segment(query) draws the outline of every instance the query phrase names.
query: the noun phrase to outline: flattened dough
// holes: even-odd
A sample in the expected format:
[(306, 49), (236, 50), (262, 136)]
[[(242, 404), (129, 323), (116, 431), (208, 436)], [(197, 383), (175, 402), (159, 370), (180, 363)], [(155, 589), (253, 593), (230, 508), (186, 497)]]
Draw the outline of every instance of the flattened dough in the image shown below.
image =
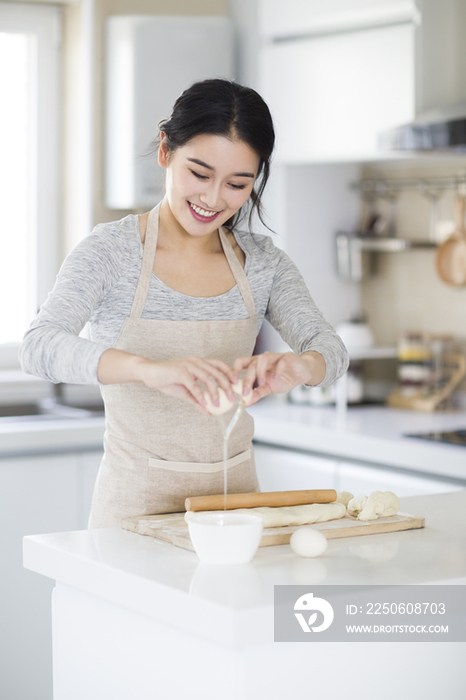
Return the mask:
[[(264, 522), (264, 527), (276, 527), (296, 525), (296, 526), (309, 524), (343, 518), (346, 513), (346, 506), (341, 503), (334, 502), (325, 504), (310, 504), (285, 507), (263, 507), (236, 509), (232, 509), (231, 512), (246, 514), (252, 514), (260, 516)], [(192, 516), (194, 511), (187, 511), (185, 514), (185, 522)]]
[(348, 512), (362, 521), (374, 520), (380, 517), (385, 517), (395, 515), (399, 509), (399, 498), (393, 492), (387, 491), (388, 492), (375, 491), (368, 496), (361, 495), (351, 500), (348, 504)]

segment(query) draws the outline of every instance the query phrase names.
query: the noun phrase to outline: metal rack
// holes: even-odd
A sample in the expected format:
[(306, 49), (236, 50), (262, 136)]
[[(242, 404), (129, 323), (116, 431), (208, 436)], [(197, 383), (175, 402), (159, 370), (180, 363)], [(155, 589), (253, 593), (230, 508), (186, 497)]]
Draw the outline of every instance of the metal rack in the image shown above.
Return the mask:
[[(461, 196), (466, 196), (466, 169), (455, 176), (431, 178), (404, 178), (397, 179), (369, 178), (351, 183), (349, 188), (359, 191), (362, 197), (370, 201), (378, 198), (388, 200), (390, 204), (390, 214), (389, 235), (382, 236), (359, 233), (338, 232), (336, 238), (338, 271), (341, 277), (355, 281), (360, 281), (374, 268), (373, 261), (362, 255), (366, 253), (395, 253), (422, 249), (427, 250), (437, 247), (436, 233), (438, 213), (438, 201), (443, 190), (456, 190)], [(396, 198), (399, 193), (407, 190), (416, 191), (429, 200), (431, 209), (430, 218), (430, 234), (428, 240), (399, 238), (395, 234), (395, 216)]]
[(466, 170), (455, 176), (450, 177), (428, 178), (415, 178), (395, 179), (369, 178), (349, 184), (351, 189), (358, 190), (363, 194), (369, 194), (381, 197), (387, 197), (402, 191), (411, 190), (415, 190), (429, 198), (440, 190), (457, 189), (462, 195), (466, 194)]

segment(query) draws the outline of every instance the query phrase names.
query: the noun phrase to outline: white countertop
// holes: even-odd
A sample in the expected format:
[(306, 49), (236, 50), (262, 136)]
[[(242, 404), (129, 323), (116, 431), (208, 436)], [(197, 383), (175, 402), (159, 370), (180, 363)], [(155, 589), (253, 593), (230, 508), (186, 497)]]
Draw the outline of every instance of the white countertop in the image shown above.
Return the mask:
[[(290, 404), (282, 394), (262, 400), (248, 410), (255, 419), (254, 439), (259, 442), (306, 451), (327, 456), (395, 467), (466, 481), (466, 447), (404, 437), (404, 433), (438, 431), (466, 427), (466, 412), (424, 413), (378, 406), (350, 407), (345, 416), (340, 416), (334, 407), (316, 407)], [(33, 421), (22, 421), (0, 424), (0, 457), (18, 455), (103, 449), (104, 417), (95, 417), (90, 419)]]
[(90, 418), (34, 420), (0, 423), (0, 457), (34, 454), (39, 454), (88, 450), (102, 450), (105, 425), (105, 417), (94, 417)]
[(250, 644), (273, 639), (273, 596), (275, 584), (361, 584), (365, 585), (455, 583), (466, 584), (466, 490), (450, 493), (400, 499), (400, 511), (425, 517), (426, 525), (424, 529), (329, 540), (327, 551), (317, 559), (299, 558), (288, 545), (260, 548), (250, 564), (242, 566), (211, 566), (200, 563), (196, 554), (170, 544), (115, 528), (30, 536), (24, 538), (24, 567), (86, 592), (196, 634), (227, 645)]
[(350, 407), (345, 415), (340, 415), (334, 407), (314, 407), (306, 405), (294, 405), (286, 401), (282, 394), (262, 400), (247, 410), (255, 419), (254, 440), (280, 446), (306, 450), (316, 453), (386, 465), (466, 480), (466, 447), (413, 438), (404, 437), (404, 433), (418, 433), (466, 428), (466, 411), (442, 413), (425, 413), (379, 406)]
[[(289, 404), (283, 395), (277, 395), (263, 400), (248, 409), (255, 421), (254, 440), (284, 447), (305, 450), (319, 454), (396, 467), (458, 479), (466, 480), (466, 447), (404, 437), (404, 433), (438, 431), (466, 427), (466, 412), (424, 413), (378, 406), (350, 407), (345, 416), (339, 415), (334, 407), (315, 407)], [(0, 424), (0, 457), (18, 455), (103, 449), (104, 417), (94, 417), (89, 419), (70, 420), (22, 421)]]

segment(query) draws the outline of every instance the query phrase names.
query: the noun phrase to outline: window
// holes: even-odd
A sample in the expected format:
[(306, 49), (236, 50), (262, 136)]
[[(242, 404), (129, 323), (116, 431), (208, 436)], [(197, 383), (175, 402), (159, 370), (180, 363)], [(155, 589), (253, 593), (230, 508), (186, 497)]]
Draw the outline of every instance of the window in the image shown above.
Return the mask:
[(59, 261), (59, 245), (58, 230), (59, 218), (60, 128), (59, 105), (60, 55), (60, 8), (49, 6), (1, 2), (0, 7), (0, 93), (2, 101), (0, 116), (0, 291), (1, 300), (0, 347), (0, 368), (18, 366), (16, 354), (18, 345), (28, 326), (53, 284)]

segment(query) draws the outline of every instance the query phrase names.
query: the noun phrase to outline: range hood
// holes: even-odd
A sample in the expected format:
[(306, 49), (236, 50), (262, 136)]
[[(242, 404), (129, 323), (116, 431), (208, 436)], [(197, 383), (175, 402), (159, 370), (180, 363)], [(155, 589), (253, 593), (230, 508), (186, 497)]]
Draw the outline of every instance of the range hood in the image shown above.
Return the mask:
[(430, 111), (421, 115), (412, 122), (379, 134), (378, 145), (381, 150), (423, 151), (447, 150), (457, 152), (466, 152), (466, 101), (448, 107)]

